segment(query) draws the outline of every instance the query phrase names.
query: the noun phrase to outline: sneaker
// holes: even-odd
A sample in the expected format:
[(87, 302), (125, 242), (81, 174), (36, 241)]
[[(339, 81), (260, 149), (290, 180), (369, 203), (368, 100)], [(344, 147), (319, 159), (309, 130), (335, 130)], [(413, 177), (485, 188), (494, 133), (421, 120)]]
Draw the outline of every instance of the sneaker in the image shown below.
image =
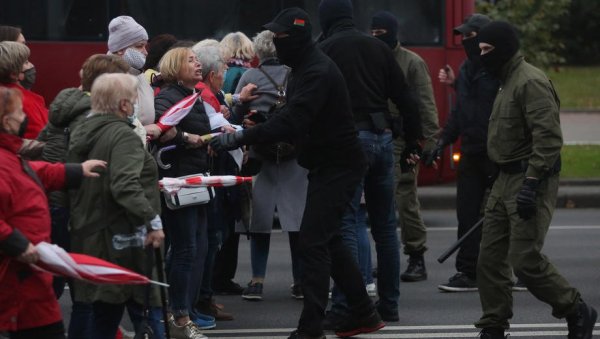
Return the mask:
[(597, 317), (597, 312), (593, 307), (589, 306), (582, 301), (580, 301), (574, 314), (567, 316), (566, 318), (568, 326), (568, 339), (588, 339), (592, 338), (593, 331)]
[(504, 329), (502, 328), (483, 328), (479, 335), (479, 338), (484, 339), (505, 339), (509, 337), (509, 335), (504, 336)]
[(448, 283), (444, 284), (438, 285), (438, 288), (443, 291), (450, 292), (466, 292), (479, 291), (475, 280), (470, 278), (465, 273), (459, 272), (449, 279)]
[(335, 334), (339, 337), (349, 337), (354, 336), (360, 334), (364, 334), (373, 332), (377, 331), (382, 328), (385, 327), (385, 323), (381, 319), (377, 311), (373, 310), (368, 316), (364, 317), (349, 317), (335, 330)]
[(216, 304), (213, 298), (208, 299), (201, 299), (196, 303), (195, 307), (198, 312), (202, 314), (207, 315), (214, 317), (218, 321), (229, 321), (234, 319), (234, 314), (223, 311), (223, 306), (219, 304)]
[(528, 290), (526, 286), (522, 281), (523, 280), (517, 279), (517, 281), (513, 284), (512, 289), (512, 291), (519, 292), (526, 291)]
[(215, 318), (211, 316), (200, 313), (191, 313), (190, 316), (191, 320), (197, 325), (199, 329), (203, 330), (212, 329), (216, 327)]
[(243, 290), (242, 297), (242, 298), (246, 300), (257, 301), (261, 301), (262, 299), (263, 285), (262, 283), (254, 282), (250, 282), (247, 287)]
[(213, 283), (213, 290), (215, 294), (220, 295), (240, 295), (243, 293), (244, 289), (243, 287), (231, 280), (221, 282)]
[(427, 279), (427, 274), (424, 261), (423, 254), (419, 255), (410, 255), (408, 262), (409, 263), (408, 267), (404, 273), (402, 273), (400, 277), (402, 281), (407, 282), (413, 282), (422, 281)]
[(293, 330), (288, 338), (289, 339), (326, 339), (326, 337), (324, 334), (317, 336), (312, 336), (301, 333), (299, 330)]
[(209, 338), (202, 334), (199, 328), (191, 321), (186, 324), (182, 326), (178, 326), (173, 318), (170, 318), (169, 325), (170, 335), (172, 339), (205, 339)]
[(290, 286), (291, 292), (291, 296), (296, 299), (301, 300), (299, 299), (304, 299), (304, 296), (301, 284), (293, 284)]
[(371, 283), (366, 285), (366, 290), (369, 297), (376, 297), (377, 295), (377, 287), (375, 283)]
[(341, 314), (337, 312), (327, 311), (323, 320), (322, 325), (323, 330), (328, 331), (334, 331), (338, 329), (344, 322), (346, 318), (346, 316)]

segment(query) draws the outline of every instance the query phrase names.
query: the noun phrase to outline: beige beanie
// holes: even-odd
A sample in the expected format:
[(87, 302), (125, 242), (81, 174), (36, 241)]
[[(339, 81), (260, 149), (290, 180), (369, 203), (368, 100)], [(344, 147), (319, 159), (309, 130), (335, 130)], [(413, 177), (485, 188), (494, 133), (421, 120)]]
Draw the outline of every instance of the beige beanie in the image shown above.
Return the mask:
[(108, 48), (110, 52), (115, 53), (133, 45), (143, 40), (148, 40), (148, 35), (145, 29), (130, 16), (120, 16), (111, 20), (108, 27), (109, 34), (108, 43)]

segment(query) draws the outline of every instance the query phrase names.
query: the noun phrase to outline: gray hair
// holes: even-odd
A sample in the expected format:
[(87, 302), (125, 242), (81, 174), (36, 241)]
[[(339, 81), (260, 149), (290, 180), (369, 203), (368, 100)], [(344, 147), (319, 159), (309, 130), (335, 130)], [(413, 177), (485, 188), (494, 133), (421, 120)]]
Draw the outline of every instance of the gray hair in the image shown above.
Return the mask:
[(277, 57), (276, 49), (273, 43), (274, 32), (267, 30), (258, 33), (253, 39), (253, 44), (254, 50), (256, 54), (260, 61), (273, 57)]
[(134, 100), (137, 96), (137, 90), (139, 83), (136, 77), (130, 74), (114, 73), (106, 73), (99, 76), (94, 82), (91, 89), (91, 108), (93, 113), (100, 114), (113, 114), (117, 115), (119, 112), (121, 100)]
[(16, 81), (16, 78), (13, 78), (14, 75), (18, 76), (23, 70), (23, 66), (30, 56), (30, 50), (25, 44), (12, 41), (2, 41), (0, 44), (0, 83), (12, 83)]
[(206, 79), (208, 75), (211, 71), (217, 73), (220, 71), (225, 63), (221, 55), (221, 51), (218, 47), (205, 46), (197, 48), (195, 52), (198, 59), (202, 65), (202, 73), (203, 79)]
[(218, 40), (212, 39), (203, 39), (195, 44), (192, 48), (192, 49), (197, 56), (199, 53), (198, 51), (205, 47), (213, 47), (220, 48), (220, 44)]

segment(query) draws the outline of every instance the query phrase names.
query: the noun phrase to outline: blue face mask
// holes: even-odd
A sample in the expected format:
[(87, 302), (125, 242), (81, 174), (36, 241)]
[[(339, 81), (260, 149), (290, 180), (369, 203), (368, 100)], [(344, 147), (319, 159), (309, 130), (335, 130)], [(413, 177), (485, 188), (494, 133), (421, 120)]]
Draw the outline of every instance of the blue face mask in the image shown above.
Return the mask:
[(132, 103), (134, 110), (132, 114), (127, 116), (127, 120), (131, 125), (136, 120), (139, 114), (139, 105), (136, 101), (135, 103)]

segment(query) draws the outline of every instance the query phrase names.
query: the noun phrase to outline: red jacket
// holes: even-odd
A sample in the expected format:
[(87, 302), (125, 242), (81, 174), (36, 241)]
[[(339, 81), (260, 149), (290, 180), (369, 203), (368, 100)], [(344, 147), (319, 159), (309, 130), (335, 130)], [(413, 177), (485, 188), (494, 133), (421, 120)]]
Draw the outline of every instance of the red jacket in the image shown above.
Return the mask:
[(1, 84), (5, 87), (18, 89), (22, 93), (23, 111), (28, 116), (28, 123), (25, 134), (23, 137), (27, 139), (36, 139), (39, 134), (48, 122), (48, 110), (43, 97), (31, 91), (24, 88), (15, 82), (10, 84)]
[[(46, 193), (29, 175), (25, 173), (17, 153), (22, 144), (22, 139), (5, 133), (0, 133), (0, 242), (7, 242), (16, 228), (32, 243), (36, 244), (42, 241), (50, 242), (51, 223)], [(0, 331), (13, 331), (48, 325), (62, 320), (60, 310), (52, 288), (52, 276), (33, 269), (0, 251)], [(57, 190), (65, 185), (65, 164), (52, 164), (44, 162), (29, 162), (30, 165), (44, 185), (46, 190)]]

